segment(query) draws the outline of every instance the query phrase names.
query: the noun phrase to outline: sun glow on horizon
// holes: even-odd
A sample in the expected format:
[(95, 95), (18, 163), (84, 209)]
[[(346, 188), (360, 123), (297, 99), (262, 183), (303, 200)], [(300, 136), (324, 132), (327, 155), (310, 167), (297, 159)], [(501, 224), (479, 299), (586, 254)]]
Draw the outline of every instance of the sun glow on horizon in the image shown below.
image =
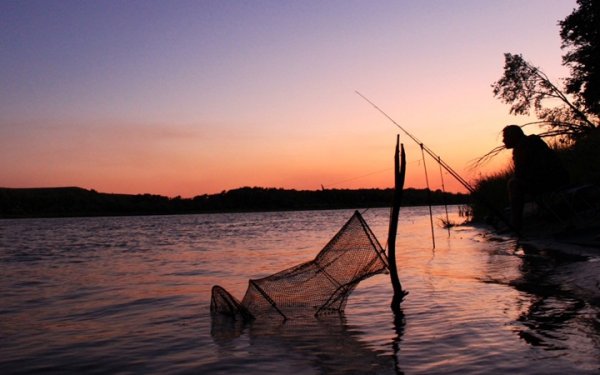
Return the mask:
[[(0, 20), (6, 25), (5, 52), (0, 59), (0, 81), (5, 89), (0, 94), (0, 187), (40, 187), (77, 186), (102, 192), (190, 197), (248, 186), (309, 190), (325, 188), (384, 188), (392, 186), (393, 152), (397, 133), (406, 147), (408, 167), (405, 187), (426, 187), (420, 148), (354, 92), (358, 89), (437, 154), (469, 182), (506, 165), (506, 153), (479, 170), (469, 170), (470, 163), (500, 143), (498, 135), (505, 124), (531, 122), (531, 118), (508, 116), (508, 107), (493, 97), (490, 85), (501, 76), (504, 52), (521, 53), (555, 80), (567, 73), (562, 65), (558, 21), (571, 13), (576, 1), (546, 0), (491, 2), (421, 2), (385, 0), (377, 3), (341, 2), (262, 3), (182, 2), (175, 6), (158, 3), (139, 5), (110, 1), (103, 4), (30, 2), (0, 3)], [(439, 167), (430, 157), (426, 159), (431, 189), (442, 189)], [(464, 187), (442, 170), (446, 191), (465, 192)]]

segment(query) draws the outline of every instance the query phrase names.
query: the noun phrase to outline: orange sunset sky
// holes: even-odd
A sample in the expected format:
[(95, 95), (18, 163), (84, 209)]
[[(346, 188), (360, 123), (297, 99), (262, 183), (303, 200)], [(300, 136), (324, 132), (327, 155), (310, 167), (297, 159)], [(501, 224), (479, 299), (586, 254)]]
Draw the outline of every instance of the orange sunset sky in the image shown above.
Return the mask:
[[(393, 149), (399, 129), (354, 92), (360, 91), (470, 181), (504, 165), (510, 155), (506, 152), (483, 169), (469, 170), (470, 162), (501, 143), (500, 129), (508, 123), (522, 124), (535, 119), (508, 115), (509, 107), (493, 97), (491, 84), (502, 76), (505, 52), (520, 53), (557, 83), (569, 73), (562, 65), (558, 22), (574, 10), (576, 1), (564, 0), (228, 1), (197, 1), (4, 1), (0, 3), (1, 42), (0, 67), (0, 187), (77, 186), (109, 193), (146, 193), (187, 197), (247, 186), (316, 190), (322, 188), (383, 188), (392, 186)], [(421, 149), (401, 133), (408, 157), (407, 187), (425, 187)], [(432, 189), (441, 188), (439, 167), (430, 159), (426, 159)], [(446, 191), (466, 191), (455, 181), (444, 173)], [(540, 132), (536, 127), (525, 132)]]

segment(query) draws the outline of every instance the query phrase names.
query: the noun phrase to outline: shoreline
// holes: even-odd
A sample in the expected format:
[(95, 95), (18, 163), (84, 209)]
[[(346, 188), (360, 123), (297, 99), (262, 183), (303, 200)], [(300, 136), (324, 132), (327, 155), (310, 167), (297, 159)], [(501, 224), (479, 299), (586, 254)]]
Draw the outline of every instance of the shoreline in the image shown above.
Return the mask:
[[(551, 269), (546, 276), (556, 287), (555, 293), (573, 297), (600, 307), (600, 222), (596, 220), (586, 226), (575, 229), (564, 229), (558, 233), (554, 231), (560, 226), (538, 223), (533, 228), (529, 226), (521, 238), (504, 231), (500, 232), (492, 226), (486, 225), (471, 224), (488, 233), (487, 240), (503, 242), (508, 241), (514, 241), (518, 252), (522, 252), (521, 256), (538, 258), (543, 259)], [(560, 272), (552, 272), (559, 268)]]
[[(46, 188), (18, 189), (0, 188), (0, 218), (87, 217), (110, 216), (127, 216), (222, 213), (318, 210), (390, 207), (394, 189), (325, 189), (312, 191), (304, 190), (290, 190), (274, 188), (245, 187), (211, 195), (200, 195), (193, 198), (169, 197), (147, 194), (119, 194), (103, 193), (76, 187)], [(470, 196), (465, 194), (407, 188), (403, 192), (403, 206), (444, 205), (469, 204)]]

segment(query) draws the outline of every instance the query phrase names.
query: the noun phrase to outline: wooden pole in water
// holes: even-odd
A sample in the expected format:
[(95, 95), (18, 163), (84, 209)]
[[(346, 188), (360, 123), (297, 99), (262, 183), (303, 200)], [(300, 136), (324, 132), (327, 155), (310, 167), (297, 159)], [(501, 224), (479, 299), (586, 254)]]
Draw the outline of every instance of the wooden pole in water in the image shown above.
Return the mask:
[(404, 148), (399, 142), (399, 134), (397, 138), (394, 161), (395, 161), (394, 176), (395, 185), (391, 210), (388, 237), (388, 258), (390, 275), (394, 293), (391, 304), (391, 308), (394, 314), (401, 314), (400, 304), (408, 292), (403, 290), (398, 276), (395, 251), (395, 246), (398, 224), (399, 213), (401, 204), (403, 187), (405, 178), (406, 164)]

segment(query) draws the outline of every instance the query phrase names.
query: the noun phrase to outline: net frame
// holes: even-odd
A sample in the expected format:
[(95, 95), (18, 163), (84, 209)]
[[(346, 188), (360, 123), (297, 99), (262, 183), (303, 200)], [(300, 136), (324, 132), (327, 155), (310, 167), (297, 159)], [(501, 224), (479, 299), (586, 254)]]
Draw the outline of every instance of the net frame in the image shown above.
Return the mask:
[(246, 319), (261, 316), (270, 316), (277, 315), (285, 319), (295, 316), (311, 314), (316, 316), (334, 312), (343, 312), (349, 296), (361, 280), (389, 271), (388, 260), (384, 250), (374, 234), (360, 213), (356, 210), (352, 216), (313, 259), (263, 278), (249, 280), (248, 288), (241, 302), (219, 286), (213, 287), (213, 294), (211, 298), (211, 312), (233, 316), (240, 316)]

